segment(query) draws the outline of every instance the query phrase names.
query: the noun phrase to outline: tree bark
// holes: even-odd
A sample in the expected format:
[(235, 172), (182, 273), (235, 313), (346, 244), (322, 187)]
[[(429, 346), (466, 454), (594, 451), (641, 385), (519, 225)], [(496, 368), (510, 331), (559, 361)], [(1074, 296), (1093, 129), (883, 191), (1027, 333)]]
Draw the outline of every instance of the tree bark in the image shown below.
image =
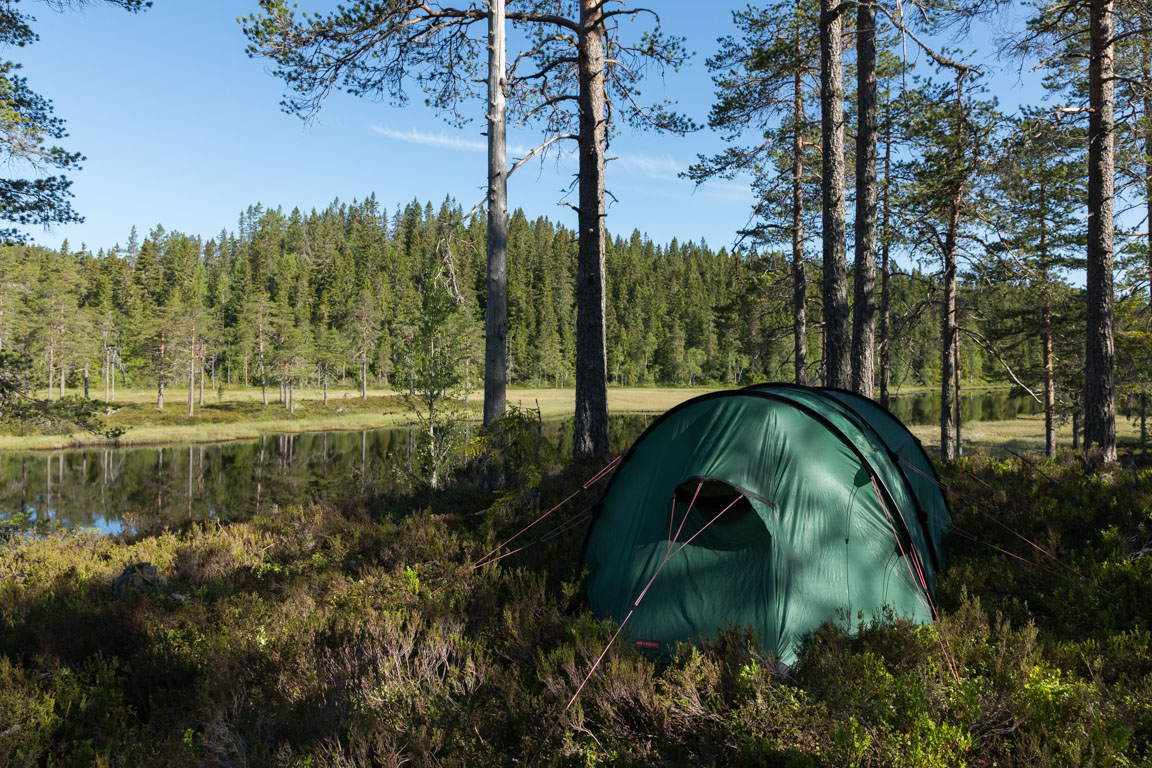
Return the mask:
[(1152, 323), (1152, 52), (1145, 45), (1142, 66), (1143, 111), (1145, 121), (1144, 150), (1145, 170), (1144, 187), (1147, 228), (1146, 279), (1149, 290), (1149, 322)]
[(943, 284), (944, 298), (942, 317), (941, 426), (941, 458), (947, 461), (955, 460), (957, 433), (955, 419), (956, 397), (956, 372), (958, 333), (956, 283), (956, 235), (959, 217), (959, 206), (953, 205), (950, 222), (945, 244)]
[(574, 456), (605, 454), (609, 447), (607, 398), (605, 322), (605, 233), (604, 177), (606, 140), (604, 61), (604, 23), (602, 2), (598, 0), (580, 0), (580, 20), (578, 73), (579, 85), (579, 239), (577, 273), (577, 323), (574, 443)]
[(1040, 154), (1039, 188), (1040, 219), (1039, 246), (1042, 299), (1042, 347), (1044, 375), (1045, 451), (1046, 457), (1054, 457), (1056, 448), (1055, 437), (1055, 401), (1054, 356), (1052, 326), (1051, 286), (1050, 284), (1047, 222), (1047, 167), (1045, 156)]
[(879, 331), (880, 375), (880, 404), (887, 409), (890, 403), (890, 381), (891, 377), (890, 362), (890, 265), (889, 259), (891, 236), (890, 224), (891, 144), (891, 127), (886, 122), (885, 139), (883, 221), (883, 237), (881, 241), (881, 299)]
[(83, 376), (82, 376), (84, 399), (89, 398), (89, 364), (86, 360), (83, 367)]
[(821, 0), (820, 40), (821, 51), (822, 200), (823, 305), (824, 312), (826, 384), (832, 387), (849, 388), (851, 384), (850, 340), (851, 334), (847, 296), (847, 271), (845, 250), (846, 230), (843, 96), (842, 67), (842, 24), (840, 4), (834, 0)]
[(807, 291), (804, 258), (803, 183), (804, 113), (802, 73), (799, 64), (803, 55), (803, 38), (798, 15), (796, 33), (796, 48), (797, 66), (793, 83), (793, 123), (792, 226), (792, 263), (793, 267), (794, 345), (795, 383), (803, 385), (807, 383), (807, 345), (806, 300)]
[(196, 379), (195, 370), (195, 364), (193, 360), (189, 360), (189, 377), (188, 400), (188, 416), (194, 416), (194, 399)]
[(487, 276), (483, 423), (487, 425), (503, 417), (506, 411), (507, 338), (507, 249), (508, 229), (507, 196), (505, 66), (505, 0), (489, 0), (488, 125), (488, 151)]
[(329, 378), (327, 369), (326, 367), (322, 374), (323, 388), (323, 404), (326, 408), (328, 404), (328, 378)]
[(51, 403), (55, 380), (54, 378), (55, 372), (55, 347), (54, 340), (50, 340), (49, 345), (48, 386), (47, 401)]
[(366, 401), (367, 395), (367, 358), (366, 341), (362, 347), (361, 358), (361, 377), (360, 381), (361, 387), (361, 399)]
[(1055, 456), (1056, 449), (1054, 413), (1055, 409), (1054, 363), (1053, 338), (1051, 327), (1052, 316), (1050, 299), (1045, 297), (1043, 309), (1043, 345), (1045, 380), (1044, 398), (1045, 418), (1045, 456), (1050, 457)]
[(1113, 307), (1114, 303), (1113, 275), (1114, 265), (1114, 127), (1113, 0), (1090, 0), (1090, 15), (1088, 202), (1086, 362), (1084, 434), (1086, 448), (1096, 446), (1104, 463), (1114, 462), (1116, 457)]
[(204, 386), (205, 372), (203, 367), (201, 364), (198, 371), (199, 378), (198, 381), (198, 405), (203, 408), (204, 400)]
[(871, 399), (874, 390), (875, 298), (875, 274), (877, 227), (877, 195), (876, 164), (878, 128), (877, 101), (876, 9), (874, 5), (863, 3), (857, 6), (857, 87), (859, 123), (857, 133), (856, 174), (855, 247), (854, 265), (855, 275), (852, 346), (852, 390)]

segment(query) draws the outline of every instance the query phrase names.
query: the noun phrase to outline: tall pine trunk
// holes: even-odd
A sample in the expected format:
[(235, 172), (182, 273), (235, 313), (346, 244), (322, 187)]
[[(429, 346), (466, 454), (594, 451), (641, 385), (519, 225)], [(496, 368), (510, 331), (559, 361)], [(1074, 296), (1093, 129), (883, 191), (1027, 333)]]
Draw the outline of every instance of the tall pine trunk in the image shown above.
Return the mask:
[(1040, 221), (1039, 246), (1042, 301), (1042, 362), (1044, 373), (1045, 456), (1054, 457), (1056, 448), (1055, 433), (1055, 394), (1051, 291), (1049, 268), (1047, 205), (1047, 168), (1045, 155), (1041, 153), (1040, 158), (1039, 186), (1040, 196)]
[(606, 376), (605, 305), (605, 228), (604, 181), (606, 136), (604, 71), (605, 67), (603, 6), (601, 0), (580, 0), (580, 28), (578, 72), (579, 86), (579, 237), (576, 292), (577, 302), (576, 378), (575, 387), (574, 456), (605, 454), (609, 447)]
[(958, 221), (958, 207), (954, 207), (944, 250), (944, 268), (943, 281), (944, 297), (941, 334), (942, 344), (941, 397), (941, 426), (940, 447), (942, 460), (950, 461), (956, 458), (956, 447), (957, 433), (955, 421), (956, 411), (956, 349), (958, 341), (956, 281), (955, 225)]
[(823, 289), (826, 385), (848, 389), (851, 385), (850, 354), (851, 334), (847, 296), (845, 179), (842, 53), (842, 8), (836, 0), (821, 0), (820, 38), (821, 42), (821, 108), (822, 156)]
[(1044, 400), (1045, 422), (1045, 455), (1049, 457), (1055, 456), (1056, 449), (1055, 432), (1055, 395), (1053, 337), (1051, 325), (1052, 321), (1051, 299), (1046, 295), (1044, 299), (1043, 310), (1043, 329), (1042, 340), (1044, 360)]
[(1116, 460), (1113, 310), (1114, 304), (1113, 278), (1114, 260), (1114, 129), (1113, 0), (1090, 0), (1090, 13), (1088, 196), (1086, 368), (1084, 404), (1084, 435), (1086, 447), (1097, 446), (1102, 462), (1109, 463)]
[(507, 241), (508, 237), (505, 94), (504, 89), (505, 59), (505, 0), (489, 0), (488, 125), (488, 168), (487, 281), (485, 335), (485, 357), (483, 421), (485, 425), (503, 417), (506, 411), (507, 342)]
[(194, 399), (196, 379), (195, 370), (195, 364), (193, 360), (189, 360), (189, 377), (188, 400), (188, 415), (190, 416), (194, 415)]
[[(957, 253), (964, 179), (958, 179), (949, 204), (949, 216), (943, 251), (944, 268), (943, 279), (944, 299), (942, 317), (941, 446), (941, 457), (945, 460), (954, 460), (959, 454), (960, 439), (958, 390), (959, 386), (959, 339), (957, 297)], [(951, 130), (958, 156), (954, 159), (962, 162), (966, 153), (966, 146), (963, 140), (964, 124), (962, 87), (965, 72), (958, 72), (956, 78), (955, 120)]]
[(803, 184), (804, 114), (802, 71), (799, 64), (803, 59), (803, 37), (799, 21), (800, 3), (797, 2), (796, 54), (797, 66), (793, 83), (793, 109), (792, 244), (794, 328), (794, 347), (795, 383), (807, 384), (807, 344), (806, 301), (807, 289), (804, 259)]
[(855, 275), (852, 345), (852, 390), (871, 399), (874, 390), (875, 298), (875, 272), (877, 229), (877, 203), (876, 164), (878, 128), (877, 101), (876, 9), (874, 5), (863, 3), (857, 6), (857, 82), (859, 122), (857, 134), (856, 176), (855, 247), (854, 267)]
[(881, 242), (881, 293), (879, 330), (880, 382), (880, 403), (884, 408), (889, 408), (891, 371), (890, 364), (891, 327), (890, 320), (890, 263), (889, 259), (891, 236), (890, 224), (891, 146), (891, 128), (886, 119), (885, 140), (884, 174), (883, 235)]

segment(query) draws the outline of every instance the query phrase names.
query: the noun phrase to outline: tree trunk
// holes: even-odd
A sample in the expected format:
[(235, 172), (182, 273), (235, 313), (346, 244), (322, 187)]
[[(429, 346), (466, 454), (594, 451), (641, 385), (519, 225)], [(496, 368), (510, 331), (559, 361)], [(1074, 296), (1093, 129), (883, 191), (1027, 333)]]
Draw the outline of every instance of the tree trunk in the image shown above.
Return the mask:
[[(804, 118), (803, 85), (801, 68), (798, 63), (793, 82), (793, 112), (792, 241), (794, 332), (794, 356), (795, 382), (802, 385), (807, 383), (806, 277), (804, 260), (803, 181)], [(798, 15), (796, 33), (796, 47), (797, 63), (803, 59), (803, 38)], [(797, 13), (801, 4), (797, 2)]]
[(955, 346), (953, 351), (954, 363), (953, 369), (955, 381), (954, 391), (955, 409), (955, 454), (957, 458), (963, 455), (962, 422), (961, 372), (960, 355), (960, 341), (959, 334), (957, 330)]
[(287, 401), (288, 409), (291, 414), (294, 414), (294, 386), (292, 381), (287, 382)]
[(55, 373), (55, 346), (54, 340), (49, 342), (48, 369), (48, 388), (47, 401), (51, 403), (55, 381), (54, 377)]
[(504, 83), (505, 65), (505, 0), (489, 0), (488, 125), (488, 171), (487, 278), (485, 340), (485, 357), (483, 423), (487, 425), (506, 414), (507, 334), (507, 239), (508, 235), (506, 155), (506, 124)]
[(857, 81), (859, 122), (857, 134), (856, 178), (855, 253), (854, 261), (855, 275), (852, 346), (852, 390), (871, 399), (874, 389), (875, 299), (875, 272), (877, 229), (877, 206), (876, 163), (878, 124), (877, 117), (877, 97), (876, 12), (874, 4), (860, 4), (857, 8)]
[(191, 359), (189, 362), (189, 377), (188, 400), (188, 416), (194, 416), (194, 399), (196, 379), (195, 368), (195, 363)]
[(323, 405), (327, 408), (328, 402), (328, 371), (326, 366), (322, 374), (323, 386)]
[(1146, 427), (1147, 415), (1147, 407), (1148, 393), (1143, 390), (1140, 395), (1140, 447), (1142, 456), (1146, 457), (1148, 453), (1147, 442), (1147, 431)]
[(1114, 78), (1113, 55), (1113, 0), (1090, 0), (1090, 15), (1088, 203), (1086, 361), (1084, 433), (1086, 447), (1096, 446), (1100, 450), (1102, 462), (1109, 463), (1116, 460), (1113, 312), (1114, 300), (1113, 280), (1114, 258), (1114, 132), (1113, 109)]
[(1054, 457), (1056, 448), (1055, 435), (1055, 393), (1051, 293), (1049, 266), (1047, 222), (1047, 166), (1045, 157), (1041, 153), (1040, 160), (1039, 184), (1040, 198), (1040, 219), (1039, 246), (1042, 300), (1042, 346), (1044, 377), (1045, 449), (1045, 456)]
[(956, 432), (955, 417), (956, 395), (956, 351), (958, 339), (956, 283), (956, 259), (955, 244), (959, 212), (958, 206), (954, 205), (944, 251), (944, 272), (943, 277), (944, 299), (942, 317), (941, 425), (940, 447), (942, 460), (950, 461), (956, 459)]
[(361, 357), (361, 377), (360, 381), (361, 385), (361, 399), (366, 401), (367, 395), (367, 358), (366, 343), (362, 346)]
[(157, 406), (157, 410), (162, 410), (164, 406), (164, 375), (161, 373), (158, 377), (158, 387)]
[(60, 398), (63, 399), (66, 395), (66, 373), (67, 371), (65, 363), (61, 363), (60, 367), (59, 384), (59, 390)]
[(1142, 62), (1142, 75), (1143, 107), (1145, 123), (1144, 149), (1145, 171), (1145, 199), (1147, 231), (1146, 278), (1149, 289), (1149, 322), (1152, 323), (1152, 52), (1144, 45), (1144, 56)]
[(1053, 337), (1051, 327), (1052, 314), (1050, 301), (1046, 296), (1043, 308), (1043, 322), (1044, 328), (1042, 341), (1043, 347), (1045, 377), (1044, 382), (1045, 438), (1045, 455), (1049, 457), (1055, 456), (1056, 448), (1055, 425), (1055, 398)]
[(577, 273), (577, 329), (574, 456), (604, 454), (609, 449), (606, 367), (605, 315), (605, 232), (604, 179), (606, 142), (604, 60), (604, 23), (602, 2), (598, 0), (580, 0), (579, 81), (579, 239)]
[(826, 383), (829, 387), (849, 388), (851, 384), (850, 355), (851, 334), (847, 296), (847, 271), (845, 251), (846, 231), (843, 96), (842, 67), (842, 11), (837, 0), (821, 0), (820, 38), (821, 42), (821, 82), (822, 172), (823, 310), (824, 314)]
[(89, 399), (89, 363), (85, 361), (83, 369), (83, 376), (82, 380), (83, 384), (83, 395), (85, 399)]
[(203, 408), (204, 400), (204, 384), (205, 374), (203, 366), (199, 366), (198, 396), (198, 405)]
[(881, 295), (879, 339), (880, 373), (880, 404), (887, 409), (890, 404), (890, 381), (891, 377), (890, 360), (890, 263), (889, 259), (891, 236), (890, 224), (891, 144), (891, 128), (886, 121), (885, 138), (883, 221), (883, 237), (881, 241)]

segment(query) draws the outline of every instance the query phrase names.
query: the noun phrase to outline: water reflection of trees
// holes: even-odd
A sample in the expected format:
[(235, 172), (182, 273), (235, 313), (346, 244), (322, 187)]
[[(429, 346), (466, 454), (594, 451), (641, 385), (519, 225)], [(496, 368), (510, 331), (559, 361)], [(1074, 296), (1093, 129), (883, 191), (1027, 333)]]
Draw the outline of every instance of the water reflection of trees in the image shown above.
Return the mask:
[[(1029, 396), (1012, 394), (1009, 390), (961, 395), (961, 414), (963, 423), (979, 421), (1002, 421), (1043, 413), (1042, 405)], [(893, 414), (907, 425), (939, 424), (941, 411), (939, 394), (931, 394), (895, 396), (890, 400), (889, 407)]]
[[(412, 480), (412, 433), (410, 428), (354, 432), (328, 432), (265, 436), (258, 440), (214, 444), (127, 448), (99, 448), (35, 454), (0, 454), (0, 520), (26, 515), (32, 520), (54, 519), (73, 526), (94, 527), (112, 533), (127, 529), (145, 533), (196, 520), (236, 520), (279, 505), (298, 503)], [(962, 414), (965, 421), (1003, 420), (1038, 412), (1032, 399), (1002, 391), (964, 397)], [(939, 421), (939, 398), (933, 395), (893, 397), (891, 408), (907, 424), (933, 424)], [(624, 451), (653, 419), (652, 415), (613, 416), (611, 427), (612, 451)], [(553, 419), (540, 424), (541, 434), (562, 455), (572, 445), (572, 422)]]
[[(0, 520), (26, 514), (32, 520), (54, 519), (72, 526), (93, 527), (113, 534), (125, 529), (146, 533), (192, 521), (242, 519), (276, 505), (294, 504), (410, 479), (413, 459), (411, 429), (401, 429), (272, 435), (254, 441), (131, 448), (97, 448), (33, 454), (0, 454)], [(624, 450), (651, 421), (652, 416), (625, 416), (612, 419), (613, 449)], [(548, 421), (541, 424), (542, 437), (560, 448), (572, 445), (571, 422)]]

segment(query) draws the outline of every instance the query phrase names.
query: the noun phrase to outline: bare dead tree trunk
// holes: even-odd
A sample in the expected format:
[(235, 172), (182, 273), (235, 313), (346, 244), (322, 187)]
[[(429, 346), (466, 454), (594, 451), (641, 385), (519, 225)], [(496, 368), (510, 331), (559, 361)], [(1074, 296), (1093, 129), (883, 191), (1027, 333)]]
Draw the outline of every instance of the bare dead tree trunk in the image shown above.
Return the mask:
[(165, 358), (166, 346), (164, 336), (162, 331), (161, 336), (158, 381), (158, 386), (157, 409), (162, 410), (164, 406), (164, 392), (165, 378), (164, 371), (166, 356)]
[(877, 98), (876, 10), (874, 5), (862, 3), (857, 6), (857, 82), (859, 123), (857, 133), (856, 177), (855, 251), (854, 262), (855, 280), (852, 345), (852, 390), (871, 399), (874, 390), (875, 298), (875, 272), (877, 229), (877, 209), (876, 164), (878, 127)]
[(86, 360), (83, 367), (83, 372), (82, 376), (84, 399), (89, 398), (89, 381), (90, 377), (89, 372), (89, 364)]
[(577, 344), (574, 440), (574, 456), (605, 454), (609, 449), (605, 325), (605, 231), (604, 178), (606, 133), (605, 108), (605, 69), (603, 4), (600, 0), (580, 0), (579, 83), (579, 239), (577, 273)]
[(1113, 248), (1114, 244), (1114, 129), (1113, 0), (1090, 0), (1090, 15), (1088, 203), (1086, 361), (1084, 434), (1086, 447), (1098, 446), (1104, 463), (1114, 462), (1117, 458), (1115, 425)]
[[(807, 383), (807, 366), (806, 279), (804, 259), (803, 183), (804, 113), (802, 72), (798, 64), (793, 83), (793, 122), (792, 239), (794, 328), (794, 348), (795, 382), (802, 385)], [(798, 14), (796, 33), (796, 51), (797, 63), (803, 60), (803, 37)]]
[(361, 388), (361, 399), (366, 401), (367, 395), (367, 343), (365, 340), (362, 345), (361, 356), (361, 376), (360, 380)]
[(198, 394), (198, 405), (203, 408), (204, 400), (204, 385), (205, 373), (203, 365), (199, 365)]
[(483, 423), (487, 425), (503, 417), (506, 411), (507, 339), (507, 242), (508, 237), (505, 87), (505, 0), (488, 0), (489, 48), (488, 77), (488, 173), (487, 276)]
[(328, 404), (328, 382), (329, 376), (328, 371), (326, 366), (322, 374), (323, 390), (323, 405), (326, 407)]
[(835, 0), (821, 0), (820, 36), (821, 44), (821, 112), (822, 140), (823, 304), (825, 331), (826, 385), (847, 389), (851, 384), (850, 340), (851, 334), (847, 296), (847, 271), (845, 251), (846, 230), (842, 49), (842, 32), (841, 5)]

